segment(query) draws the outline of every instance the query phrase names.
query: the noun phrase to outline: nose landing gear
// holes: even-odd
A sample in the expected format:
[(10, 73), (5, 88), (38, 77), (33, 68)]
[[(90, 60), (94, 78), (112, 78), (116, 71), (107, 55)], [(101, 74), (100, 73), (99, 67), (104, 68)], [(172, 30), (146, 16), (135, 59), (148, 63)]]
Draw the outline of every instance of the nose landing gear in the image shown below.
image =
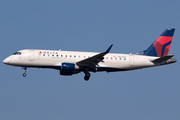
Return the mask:
[(27, 67), (22, 67), (23, 71), (24, 69), (23, 77), (27, 77), (26, 76)]
[(23, 73), (23, 77), (26, 77), (26, 73)]

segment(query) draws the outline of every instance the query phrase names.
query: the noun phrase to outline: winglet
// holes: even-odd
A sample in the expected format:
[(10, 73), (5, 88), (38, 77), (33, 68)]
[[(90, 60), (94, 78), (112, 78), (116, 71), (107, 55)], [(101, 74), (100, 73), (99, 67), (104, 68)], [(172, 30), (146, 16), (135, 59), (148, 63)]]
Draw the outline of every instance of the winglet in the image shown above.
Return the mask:
[(109, 52), (111, 49), (113, 45), (113, 43), (105, 52), (105, 53), (109, 53)]

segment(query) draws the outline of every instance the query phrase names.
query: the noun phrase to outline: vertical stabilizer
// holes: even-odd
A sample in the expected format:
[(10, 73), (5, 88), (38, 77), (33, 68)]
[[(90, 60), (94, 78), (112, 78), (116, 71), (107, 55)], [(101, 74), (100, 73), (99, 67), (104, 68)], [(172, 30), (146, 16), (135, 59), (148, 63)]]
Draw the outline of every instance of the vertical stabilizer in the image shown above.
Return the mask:
[(146, 51), (144, 51), (143, 55), (152, 56), (162, 57), (168, 55), (168, 54), (172, 40), (175, 29), (169, 29), (169, 28), (165, 30), (153, 43)]

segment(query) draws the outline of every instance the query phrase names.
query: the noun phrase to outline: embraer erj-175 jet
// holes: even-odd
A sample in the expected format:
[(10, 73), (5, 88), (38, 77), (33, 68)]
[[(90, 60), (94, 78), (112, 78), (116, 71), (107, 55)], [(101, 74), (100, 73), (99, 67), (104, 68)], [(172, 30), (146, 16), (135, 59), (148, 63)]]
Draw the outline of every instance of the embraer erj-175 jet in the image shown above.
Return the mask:
[(88, 72), (98, 72), (103, 71), (110, 72), (121, 71), (125, 71), (145, 68), (169, 64), (176, 62), (176, 60), (174, 59), (170, 59), (175, 55), (168, 55), (168, 54), (173, 36), (175, 29), (166, 29), (153, 43), (148, 49), (138, 53), (134, 54), (125, 54), (109, 53), (109, 52), (113, 45), (112, 45), (104, 52), (99, 53), (91, 52), (82, 52), (66, 51), (46, 50), (39, 50), (31, 49), (21, 50), (15, 53), (4, 60), (3, 63), (9, 65), (22, 67), (24, 69), (25, 73), (23, 73), (24, 78), (26, 75), (26, 71), (28, 67), (43, 68), (50, 68), (60, 70), (60, 75), (66, 75), (68, 76), (82, 72), (86, 73), (84, 78), (86, 81), (89, 80), (91, 74)]

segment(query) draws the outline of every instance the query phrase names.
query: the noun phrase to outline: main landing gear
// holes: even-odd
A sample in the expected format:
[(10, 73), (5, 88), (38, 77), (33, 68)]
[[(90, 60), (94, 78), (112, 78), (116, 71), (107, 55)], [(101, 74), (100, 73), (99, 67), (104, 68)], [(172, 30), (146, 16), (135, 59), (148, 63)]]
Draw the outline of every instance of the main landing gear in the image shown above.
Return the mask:
[(88, 71), (83, 72), (85, 73), (84, 80), (88, 81), (91, 75)]
[(23, 77), (27, 77), (26, 76), (27, 67), (22, 67), (23, 71), (24, 69)]

